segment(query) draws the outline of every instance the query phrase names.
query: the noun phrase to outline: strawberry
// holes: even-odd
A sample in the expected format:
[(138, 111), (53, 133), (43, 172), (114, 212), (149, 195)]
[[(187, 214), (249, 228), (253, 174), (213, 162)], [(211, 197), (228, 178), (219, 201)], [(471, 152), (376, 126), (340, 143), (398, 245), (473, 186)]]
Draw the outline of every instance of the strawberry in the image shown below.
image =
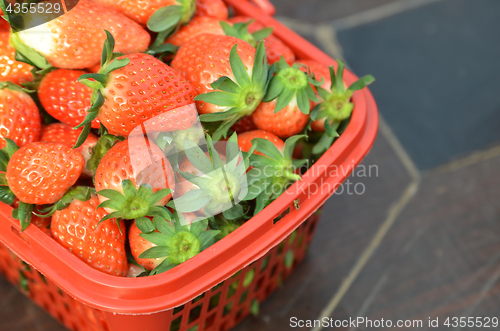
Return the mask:
[(263, 130), (271, 132), (282, 138), (286, 138), (299, 133), (305, 128), (309, 120), (309, 115), (302, 112), (298, 109), (296, 102), (291, 102), (278, 112), (276, 114), (277, 103), (277, 99), (270, 102), (263, 102), (252, 115), (252, 119), (257, 128)]
[[(186, 12), (185, 22), (187, 22), (192, 15), (194, 10), (194, 3), (190, 0), (150, 0), (146, 1), (126, 0), (91, 0), (94, 2), (113, 9), (123, 14), (129, 18), (142, 25), (145, 26), (152, 15), (160, 9), (160, 8), (171, 7), (171, 11), (173, 6), (178, 7), (185, 7), (184, 10), (190, 9), (190, 12)], [(169, 11), (163, 9), (164, 14)]]
[(38, 108), (30, 96), (20, 87), (10, 82), (0, 82), (0, 149), (6, 146), (4, 138), (9, 138), (13, 140), (15, 144), (21, 147), (31, 142), (38, 141), (41, 129), (41, 122)]
[[(66, 144), (71, 147), (74, 146), (82, 130), (83, 129), (75, 130), (69, 126), (65, 124), (61, 123), (54, 123), (47, 126), (43, 127), (41, 136), (39, 141), (48, 142), (58, 142)], [(87, 167), (87, 163), (91, 157), (92, 151), (98, 142), (98, 138), (94, 134), (90, 133), (84, 143), (79, 147), (76, 150), (84, 156), (86, 162), (82, 174), (92, 178), (93, 174)]]
[(132, 254), (138, 263), (147, 269), (151, 271), (150, 275), (160, 274), (192, 258), (214, 243), (214, 239), (220, 231), (208, 230), (208, 222), (206, 219), (195, 222), (190, 226), (182, 225), (177, 215), (174, 215), (174, 219), (170, 222), (163, 218), (158, 216), (154, 216), (153, 223), (149, 220), (142, 224), (137, 223), (133, 224), (129, 232), (129, 241)]
[(248, 191), (245, 173), (248, 167), (247, 157), (243, 158), (238, 148), (236, 133), (225, 142), (226, 148), (226, 154), (221, 156), (213, 143), (211, 137), (207, 135), (208, 153), (192, 142), (187, 140), (185, 142), (186, 158), (179, 164), (178, 179), (179, 184), (175, 193), (175, 199), (167, 205), (181, 213), (198, 212), (204, 215), (215, 215), (221, 213), (229, 216), (243, 211), (238, 204), (244, 197)]
[(249, 191), (247, 195), (244, 199), (245, 201), (256, 199), (255, 214), (259, 213), (266, 206), (284, 193), (290, 184), (300, 179), (300, 175), (296, 174), (296, 168), (304, 164), (307, 160), (291, 160), (295, 145), (298, 141), (307, 136), (303, 135), (293, 136), (287, 139), (284, 143), (275, 136), (265, 132), (255, 132), (253, 133), (247, 133), (239, 143), (242, 148), (248, 148), (248, 139), (254, 137), (251, 141), (252, 147), (257, 152), (250, 154), (250, 162), (252, 169), (247, 174)]
[(221, 26), (220, 21), (214, 18), (210, 17), (203, 17), (196, 17), (192, 20), (186, 25), (182, 27), (176, 32), (166, 40), (166, 42), (179, 46), (183, 44), (192, 38), (200, 34), (206, 33), (220, 35), (224, 35), (224, 32)]
[(134, 136), (113, 146), (98, 165), (95, 177), (95, 186), (101, 202), (100, 206), (104, 208), (110, 213), (109, 218), (134, 219), (149, 215), (164, 214), (164, 206), (171, 196), (169, 188), (176, 186), (172, 167), (160, 148), (147, 140), (142, 136)]
[(107, 36), (103, 30), (109, 30), (116, 38), (116, 51), (126, 54), (143, 52), (148, 48), (150, 41), (150, 34), (138, 24), (123, 15), (96, 3), (86, 0), (80, 0), (76, 6), (69, 12), (49, 22), (30, 29), (15, 33), (11, 39), (13, 45), (19, 53), (42, 69), (50, 67), (43, 60), (42, 56), (47, 60), (49, 64), (55, 67), (67, 69), (84, 69), (94, 65), (100, 60), (100, 52), (95, 52), (101, 48)]
[(249, 131), (256, 130), (257, 128), (253, 122), (252, 117), (253, 116), (249, 116), (241, 119), (236, 123), (233, 125), (231, 129), (238, 134)]
[[(15, 49), (9, 44), (10, 32), (9, 30), (0, 30), (0, 81), (10, 81), (14, 83), (19, 85), (33, 80), (33, 76), (31, 70), (33, 67), (25, 63), (17, 61), (15, 58)], [(0, 22), (6, 22), (6, 21), (0, 18)]]
[(12, 202), (15, 195), (20, 201), (16, 216), (21, 222), (21, 229), (24, 231), (30, 223), (31, 215), (35, 205), (53, 204), (60, 200), (77, 180), (81, 174), (85, 162), (84, 158), (78, 151), (74, 150), (68, 145), (57, 143), (36, 142), (27, 144), (19, 149), (12, 140), (6, 139), (7, 146), (0, 151), (0, 171), (4, 171), (5, 175), (0, 176), (0, 182), (2, 186), (2, 194), (0, 198), (3, 202)]
[(171, 65), (183, 75), (192, 84), (199, 95), (195, 98), (198, 110), (201, 114), (200, 119), (206, 122), (225, 121), (214, 134), (214, 140), (219, 140), (222, 136), (226, 137), (228, 129), (241, 118), (250, 115), (260, 103), (266, 92), (270, 77), (265, 58), (265, 50), (261, 42), (256, 50), (247, 43), (234, 37), (209, 34), (202, 34), (190, 39), (180, 47)]
[[(146, 126), (148, 130), (162, 132), (187, 129), (192, 126), (198, 117), (196, 111), (193, 107), (183, 107), (192, 104), (195, 95), (193, 87), (180, 75), (167, 65), (152, 56), (145, 54), (135, 54), (119, 57), (113, 60), (113, 51), (114, 39), (110, 33), (106, 32), (108, 36), (103, 52), (102, 67), (98, 74), (87, 74), (80, 77), (79, 81), (94, 89), (92, 106), (85, 120), (78, 127), (85, 127), (81, 138), (76, 145), (80, 144), (90, 130), (92, 121), (97, 118), (110, 134), (127, 137), (136, 128), (141, 129), (141, 124)], [(141, 130), (139, 134), (143, 134)]]
[[(265, 42), (266, 49), (266, 53), (269, 63), (273, 64), (280, 61), (282, 56), (288, 64), (292, 65), (295, 61), (295, 55), (293, 51), (278, 38), (272, 34), (264, 38)], [(265, 28), (262, 24), (254, 20), (249, 17), (241, 16), (237, 16), (229, 19), (228, 21), (234, 24), (239, 23), (250, 23), (248, 26), (248, 31), (253, 34), (254, 33)]]
[(260, 129), (273, 133), (281, 138), (286, 138), (301, 132), (306, 126), (309, 119), (309, 115), (313, 102), (319, 102), (311, 85), (315, 86), (322, 84), (300, 70), (300, 66), (295, 63), (293, 67), (289, 65), (282, 59), (278, 64), (277, 74), (272, 78), (266, 95), (262, 103), (252, 115), (253, 123)]
[[(261, 130), (256, 130), (252, 131), (249, 131), (238, 135), (238, 144), (241, 150), (245, 152), (249, 152), (253, 145), (251, 140), (258, 138), (265, 139), (273, 143), (273, 144), (279, 151), (283, 151), (285, 145), (283, 141), (277, 136), (269, 132)], [(260, 155), (264, 155), (257, 151), (256, 153)]]
[[(46, 111), (53, 117), (61, 122), (73, 127), (78, 125), (84, 120), (87, 113), (87, 109), (91, 106), (92, 89), (78, 82), (79, 77), (87, 73), (86, 71), (78, 70), (57, 69), (45, 75), (40, 84), (38, 90), (38, 95), (40, 102)], [(97, 119), (92, 122), (92, 128), (99, 128), (100, 125)]]
[(120, 228), (115, 220), (110, 219), (101, 223), (100, 222), (107, 214), (103, 208), (98, 208), (99, 200), (94, 194), (90, 197), (84, 198), (74, 198), (66, 208), (55, 212), (52, 217), (51, 228), (53, 236), (57, 242), (67, 249), (77, 257), (94, 269), (98, 270), (110, 275), (119, 276), (126, 276), (128, 270), (125, 249), (125, 243), (126, 237), (123, 232), (125, 228), (122, 220)]
[(343, 79), (344, 63), (338, 59), (338, 68), (336, 73), (333, 65), (329, 67), (313, 61), (301, 61), (301, 63), (306, 65), (308, 71), (313, 73), (317, 77), (324, 79), (324, 83), (320, 86), (316, 88), (321, 100), (317, 108), (317, 114), (313, 115), (315, 121), (312, 122), (311, 127), (314, 131), (322, 132), (331, 131), (331, 127), (350, 117), (354, 107), (351, 98), (354, 92), (362, 89), (374, 81), (373, 76), (369, 75), (363, 77), (347, 88)]
[(203, 17), (208, 16), (220, 20), (228, 20), (228, 9), (222, 0), (196, 0), (196, 10), (195, 17)]

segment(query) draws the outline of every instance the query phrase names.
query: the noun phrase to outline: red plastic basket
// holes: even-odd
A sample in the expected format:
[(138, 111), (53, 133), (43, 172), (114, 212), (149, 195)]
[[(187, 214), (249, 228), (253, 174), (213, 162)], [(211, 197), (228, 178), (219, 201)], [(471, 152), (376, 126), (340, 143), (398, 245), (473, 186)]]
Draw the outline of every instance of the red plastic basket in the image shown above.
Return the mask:
[[(368, 152), (376, 136), (378, 124), (377, 106), (369, 90), (365, 89), (353, 95), (354, 110), (350, 123), (339, 139), (309, 171), (282, 196), (223, 240), (178, 267), (157, 276), (133, 279), (113, 277), (92, 269), (62, 247), (36, 227), (30, 227), (21, 235), (18, 222), (10, 217), (12, 209), (5, 205), (0, 206), (0, 242), (0, 270), (11, 283), (21, 286), (34, 301), (70, 329), (82, 331), (107, 330), (114, 331), (227, 330), (249, 314), (251, 305), (266, 298), (303, 258), (314, 231), (318, 216), (316, 212)], [(327, 65), (335, 64), (334, 60), (268, 15), (274, 8), (264, 0), (243, 1), (239, 0), (224, 0), (239, 14), (252, 17), (265, 25), (274, 27), (274, 33), (295, 51), (299, 59), (314, 59)], [(348, 84), (358, 79), (355, 75), (346, 70), (345, 79)], [(337, 171), (340, 167), (347, 171)]]

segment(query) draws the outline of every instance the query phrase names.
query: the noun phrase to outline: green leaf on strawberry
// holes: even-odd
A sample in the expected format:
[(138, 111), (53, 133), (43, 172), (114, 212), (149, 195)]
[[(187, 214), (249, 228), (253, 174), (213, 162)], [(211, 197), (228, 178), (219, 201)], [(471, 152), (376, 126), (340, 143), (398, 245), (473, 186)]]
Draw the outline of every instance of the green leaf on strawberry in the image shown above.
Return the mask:
[(246, 196), (247, 186), (247, 181), (245, 173), (248, 168), (248, 157), (240, 153), (238, 146), (236, 133), (227, 140), (225, 160), (223, 160), (216, 149), (211, 137), (207, 134), (207, 140), (208, 156), (200, 147), (190, 140), (185, 140), (184, 145), (184, 149), (187, 157), (190, 163), (200, 175), (196, 175), (192, 173), (178, 170), (179, 174), (186, 180), (195, 185), (196, 189), (190, 190), (181, 196), (169, 202), (169, 206), (180, 212), (185, 213), (197, 211), (203, 208), (204, 212), (208, 215), (215, 215), (231, 209), (235, 206)]
[[(351, 101), (352, 96), (355, 91), (360, 90), (375, 81), (374, 76), (368, 75), (361, 78), (346, 89), (343, 78), (343, 75), (345, 66), (342, 60), (338, 60), (338, 68), (336, 73), (333, 66), (328, 67), (330, 71), (331, 87), (330, 91), (321, 87), (317, 87), (318, 93), (322, 101), (319, 105), (318, 111), (314, 118), (316, 120), (320, 120), (326, 118), (325, 125), (327, 122), (332, 126), (334, 122), (344, 120), (350, 117), (353, 111), (354, 105)], [(327, 134), (332, 138), (333, 134)], [(325, 130), (328, 128), (325, 126)]]
[(58, 201), (54, 204), (41, 209), (37, 207), (37, 212), (33, 212), (36, 216), (40, 217), (45, 218), (51, 217), (55, 212), (65, 209), (69, 206), (74, 199), (77, 199), (84, 202), (89, 200), (94, 193), (95, 195), (95, 188), (91, 187), (83, 186), (79, 186), (70, 190)]
[(113, 53), (115, 42), (114, 38), (109, 31), (105, 30), (107, 38), (104, 44), (101, 60), (101, 68), (97, 74), (84, 74), (77, 80), (84, 85), (92, 89), (93, 93), (91, 99), (91, 107), (87, 111), (88, 113), (83, 122), (76, 127), (76, 129), (83, 127), (84, 128), (77, 141), (74, 148), (80, 147), (85, 141), (91, 129), (91, 123), (97, 118), (99, 110), (103, 105), (105, 101), (104, 97), (101, 91), (106, 87), (108, 76), (111, 72), (118, 70), (126, 66), (130, 63), (130, 59), (127, 58), (121, 59), (116, 58), (122, 54)]
[(223, 30), (226, 35), (238, 38), (247, 42), (254, 47), (257, 47), (259, 41), (260, 41), (272, 34), (273, 30), (271, 26), (252, 33), (248, 32), (248, 26), (255, 21), (251, 20), (245, 23), (236, 23), (232, 25), (224, 21), (220, 21), (220, 24)]
[(152, 46), (154, 48), (163, 44), (166, 38), (176, 30), (180, 25), (188, 23), (193, 16), (196, 9), (196, 4), (194, 0), (177, 0), (178, 5), (171, 5), (165, 6), (157, 10), (149, 19), (146, 26), (152, 31), (158, 33), (157, 37)]
[(162, 258), (166, 259), (152, 270), (150, 275), (160, 274), (192, 258), (211, 245), (215, 242), (214, 238), (221, 232), (217, 230), (207, 230), (208, 226), (208, 220), (204, 219), (194, 223), (190, 227), (182, 225), (176, 212), (171, 223), (165, 219), (156, 215), (153, 220), (155, 226), (158, 232), (146, 233), (139, 235), (146, 240), (156, 245), (139, 255), (139, 258), (153, 259)]
[(230, 127), (240, 119), (249, 115), (256, 109), (261, 102), (267, 90), (274, 69), (269, 69), (266, 57), (264, 43), (259, 41), (256, 51), (252, 73), (251, 77), (237, 52), (237, 44), (232, 48), (229, 59), (232, 72), (234, 76), (234, 81), (228, 77), (222, 77), (210, 85), (215, 91), (196, 96), (195, 100), (205, 102), (224, 107), (229, 108), (227, 111), (213, 114), (204, 114), (199, 117), (202, 122), (213, 122), (222, 121), (220, 127), (213, 133), (213, 140), (219, 140), (226, 137)]
[(314, 79), (304, 72), (300, 70), (300, 66), (298, 63), (291, 66), (283, 58), (277, 63), (276, 74), (271, 80), (266, 95), (263, 100), (265, 102), (269, 102), (277, 99), (275, 110), (276, 113), (295, 100), (300, 111), (305, 114), (309, 114), (311, 110), (310, 107), (310, 101), (318, 102), (321, 101), (317, 98), (311, 85), (315, 86), (319, 86), (323, 83)]
[(102, 159), (113, 146), (119, 141), (123, 141), (123, 138), (112, 135), (106, 133), (99, 138), (97, 143), (92, 150), (91, 156), (87, 163), (87, 169), (95, 173), (96, 170)]
[(304, 163), (300, 161), (294, 162), (292, 158), (294, 147), (299, 140), (306, 137), (305, 135), (297, 135), (289, 138), (285, 141), (285, 145), (282, 151), (277, 148), (271, 141), (261, 138), (253, 138), (252, 143), (256, 151), (260, 152), (259, 154), (255, 153), (250, 156), (250, 163), (253, 168), (247, 173), (248, 181), (248, 193), (244, 200), (247, 201), (256, 199), (255, 215), (263, 209), (271, 202), (283, 194), (290, 184), (296, 181), (300, 180), (301, 176), (295, 172), (296, 166)]
[(137, 189), (131, 180), (127, 179), (122, 181), (123, 194), (115, 190), (109, 189), (100, 190), (98, 194), (110, 200), (103, 201), (99, 206), (99, 208), (105, 208), (115, 210), (104, 217), (101, 221), (102, 222), (108, 219), (117, 218), (118, 220), (125, 219), (135, 219), (150, 216), (152, 217), (157, 215), (168, 219), (170, 215), (164, 207), (154, 205), (166, 197), (171, 193), (171, 189), (163, 189), (153, 193), (151, 186), (146, 184), (142, 185)]

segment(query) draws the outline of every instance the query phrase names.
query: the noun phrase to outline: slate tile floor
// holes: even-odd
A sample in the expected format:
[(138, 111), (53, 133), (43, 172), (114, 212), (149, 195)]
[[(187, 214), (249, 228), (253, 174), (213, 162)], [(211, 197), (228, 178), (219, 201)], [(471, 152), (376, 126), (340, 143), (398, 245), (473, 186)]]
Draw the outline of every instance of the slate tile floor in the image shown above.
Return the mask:
[[(271, 0), (278, 8), (277, 16), (293, 28), (335, 56), (344, 58), (353, 70), (361, 75), (372, 72), (378, 80), (372, 87), (384, 120), (371, 154), (364, 161), (364, 165), (377, 165), (378, 173), (366, 178), (351, 178), (352, 182), (364, 183), (367, 191), (362, 195), (336, 195), (328, 202), (314, 242), (306, 259), (275, 294), (262, 304), (260, 316), (247, 318), (236, 330), (289, 330), (289, 318), (310, 319), (326, 316), (338, 319), (361, 316), (373, 319), (417, 319), (440, 318), (440, 331), (447, 316), (494, 317), (500, 309), (500, 275), (500, 204), (496, 201), (500, 195), (500, 131), (496, 129), (500, 120), (499, 67), (496, 62), (500, 54), (498, 40), (500, 21), (496, 18), (500, 3), (493, 0)], [(64, 329), (4, 281), (0, 279), (0, 330), (25, 330), (56, 331)]]

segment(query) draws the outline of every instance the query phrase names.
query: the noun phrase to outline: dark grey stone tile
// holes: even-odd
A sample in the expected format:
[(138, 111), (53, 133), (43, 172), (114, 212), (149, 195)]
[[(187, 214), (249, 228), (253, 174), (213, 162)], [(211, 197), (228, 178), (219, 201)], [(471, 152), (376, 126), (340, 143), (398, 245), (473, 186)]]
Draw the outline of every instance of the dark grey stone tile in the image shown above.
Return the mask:
[(248, 317), (235, 330), (239, 331), (250, 330), (289, 330), (289, 319), (294, 316), (300, 318), (316, 318), (338, 290), (341, 282), (347, 275), (386, 217), (388, 209), (400, 196), (410, 182), (410, 178), (386, 140), (379, 135), (372, 150), (363, 163), (366, 167), (371, 166), (378, 166), (378, 177), (373, 167), (371, 177), (350, 177), (351, 186), (360, 183), (367, 189), (363, 195), (350, 195), (345, 193), (348, 187), (344, 186), (344, 194), (334, 195), (326, 204), (314, 238), (306, 259), (290, 277), (284, 282), (283, 286), (262, 304), (260, 317)]
[(0, 331), (14, 331), (21, 330), (44, 331), (63, 331), (68, 330), (26, 297), (17, 289), (0, 276)]
[(428, 169), (444, 163), (478, 149), (484, 149), (500, 140), (500, 131), (497, 124), (500, 120), (500, 85), (498, 63), (500, 56), (500, 44), (498, 40), (500, 29), (498, 14), (500, 10), (500, 2), (488, 0), (449, 0), (442, 1), (370, 24), (339, 32), (339, 39), (344, 49), (346, 59), (357, 74), (372, 73), (377, 79), (371, 88), (377, 100), (381, 112), (419, 168)]
[(312, 23), (316, 23), (320, 21), (325, 21), (342, 18), (386, 4), (397, 0), (320, 0), (270, 0), (276, 7), (278, 16), (283, 16), (296, 19), (304, 20)]
[[(450, 330), (442, 325), (447, 317), (497, 317), (500, 306), (500, 205), (497, 200), (500, 195), (500, 176), (498, 172), (500, 157), (445, 174), (432, 174), (424, 178), (418, 193), (400, 216), (397, 221), (332, 316), (335, 319), (366, 317), (373, 320), (382, 318), (395, 321), (399, 319), (424, 320), (439, 318), (440, 326), (437, 330)], [(421, 330), (429, 330), (425, 323)]]

